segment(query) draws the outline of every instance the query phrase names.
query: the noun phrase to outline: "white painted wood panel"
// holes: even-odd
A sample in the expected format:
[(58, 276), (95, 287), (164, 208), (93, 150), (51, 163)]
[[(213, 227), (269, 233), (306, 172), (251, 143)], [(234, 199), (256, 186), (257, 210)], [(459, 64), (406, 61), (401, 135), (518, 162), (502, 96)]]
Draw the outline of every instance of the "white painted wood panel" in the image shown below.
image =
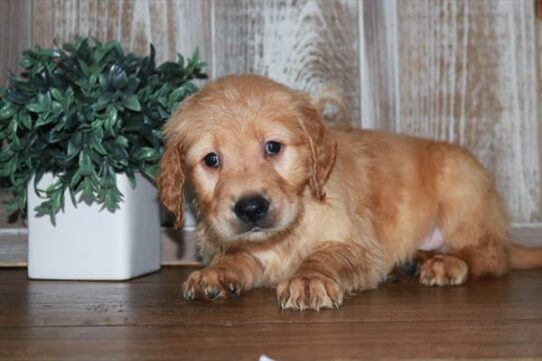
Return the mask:
[(354, 125), (408, 133), (455, 142), (472, 150), (494, 175), (514, 222), (542, 221), (541, 182), (541, 141), (539, 99), (540, 91), (537, 87), (534, 3), (529, 0), (467, 0), (365, 1), (256, 1), (183, 1), (121, 0), (109, 1), (55, 0), (34, 2), (34, 40), (47, 47), (54, 37), (61, 42), (72, 38), (74, 34), (93, 35), (101, 39), (119, 38), (132, 51), (143, 53), (152, 41), (157, 47), (159, 60), (174, 59), (177, 51), (188, 53), (197, 45), (211, 66), (210, 73), (213, 77), (231, 73), (253, 72), (267, 75), (286, 84), (315, 93), (327, 85), (334, 85), (343, 91)]
[(540, 114), (536, 106), (541, 94), (537, 91), (534, 2), (526, 0), (492, 0), (464, 1), (446, 0), (440, 1), (419, 0), (415, 1), (397, 1), (397, 13), (400, 113), (395, 131), (455, 142), (469, 148), (493, 174), (499, 190), (514, 222), (535, 222), (542, 220), (541, 167), (542, 138), (540, 128)]
[(360, 71), (361, 127), (369, 129), (381, 129), (394, 132), (398, 130), (400, 118), (399, 65), (397, 22), (397, 1), (364, 1), (359, 3), (360, 65)]
[(214, 1), (213, 77), (231, 73), (255, 73), (265, 75), (295, 88), (307, 91), (313, 94), (328, 86), (333, 85), (342, 90), (354, 121), (359, 120), (359, 87), (357, 1), (256, 1), (224, 1)]
[(211, 11), (212, 3), (208, 1), (195, 1), (113, 0), (107, 1), (95, 0), (52, 0), (48, 1), (34, 1), (34, 13), (33, 42), (45, 47), (51, 47), (55, 38), (59, 44), (73, 39), (76, 35), (93, 36), (102, 41), (109, 40), (119, 40), (127, 50), (140, 54), (148, 54), (151, 42), (156, 48), (157, 61), (176, 60), (179, 52), (187, 56), (191, 55), (195, 48), (199, 47), (202, 57), (211, 63)]

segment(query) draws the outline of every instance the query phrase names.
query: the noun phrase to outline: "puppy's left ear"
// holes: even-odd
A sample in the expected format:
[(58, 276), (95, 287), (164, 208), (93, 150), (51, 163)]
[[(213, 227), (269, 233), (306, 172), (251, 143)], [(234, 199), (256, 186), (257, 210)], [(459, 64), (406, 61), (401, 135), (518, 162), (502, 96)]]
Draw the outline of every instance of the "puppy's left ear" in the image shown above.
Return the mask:
[(324, 124), (322, 117), (315, 107), (306, 102), (301, 111), (302, 114), (300, 124), (302, 130), (307, 140), (311, 156), (311, 174), (309, 179), (309, 183), (314, 196), (320, 200), (325, 199), (326, 194), (322, 189), (329, 176), (335, 162), (336, 155), (337, 143), (329, 130)]

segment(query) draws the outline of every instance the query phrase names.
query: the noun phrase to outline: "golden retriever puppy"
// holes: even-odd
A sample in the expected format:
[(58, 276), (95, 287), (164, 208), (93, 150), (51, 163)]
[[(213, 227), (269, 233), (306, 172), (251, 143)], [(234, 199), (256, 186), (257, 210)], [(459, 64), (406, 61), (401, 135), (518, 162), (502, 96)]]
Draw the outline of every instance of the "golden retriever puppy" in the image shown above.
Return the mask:
[(529, 249), (512, 244), (507, 237), (507, 220), (504, 209), (487, 172), (469, 152), (455, 145), (407, 136), (364, 130), (339, 131), (326, 128), (307, 95), (263, 77), (253, 75), (225, 76), (207, 85), (183, 104), (165, 127), (166, 144), (158, 181), (161, 199), (164, 205), (176, 215), (178, 228), (182, 225), (183, 185), (186, 181), (193, 187), (199, 219), (200, 249), (210, 258), (209, 266), (190, 275), (183, 288), (186, 299), (204, 299), (213, 300), (234, 297), (254, 287), (276, 287), (280, 307), (302, 310), (339, 307), (348, 293), (374, 288), (385, 279), (394, 266), (411, 259), (421, 250), (430, 252), (421, 266), (420, 282), (428, 286), (460, 285), (470, 277), (503, 275), (511, 268), (542, 267), (542, 249)]

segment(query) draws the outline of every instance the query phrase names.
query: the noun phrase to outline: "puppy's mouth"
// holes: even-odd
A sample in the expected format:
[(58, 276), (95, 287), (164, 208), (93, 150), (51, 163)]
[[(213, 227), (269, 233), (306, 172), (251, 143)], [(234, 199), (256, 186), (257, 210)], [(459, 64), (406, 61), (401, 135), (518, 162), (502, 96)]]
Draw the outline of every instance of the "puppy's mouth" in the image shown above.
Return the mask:
[(236, 240), (242, 239), (251, 240), (261, 240), (265, 239), (270, 236), (277, 231), (280, 226), (280, 223), (277, 223), (276, 215), (270, 214), (269, 216), (263, 219), (251, 222), (242, 222), (238, 220), (238, 219), (231, 223), (231, 228), (233, 236)]
[(276, 206), (270, 209), (265, 216), (258, 219), (243, 219), (233, 212), (224, 214), (225, 217), (210, 218), (215, 222), (211, 223), (222, 241), (226, 242), (243, 241), (264, 241), (287, 229), (294, 221), (299, 213), (299, 207), (297, 203), (291, 202), (290, 207), (282, 208)]
[(239, 226), (237, 230), (237, 234), (238, 236), (247, 235), (261, 235), (269, 232), (273, 230), (274, 226), (275, 225), (269, 224), (265, 223), (267, 224), (244, 224)]

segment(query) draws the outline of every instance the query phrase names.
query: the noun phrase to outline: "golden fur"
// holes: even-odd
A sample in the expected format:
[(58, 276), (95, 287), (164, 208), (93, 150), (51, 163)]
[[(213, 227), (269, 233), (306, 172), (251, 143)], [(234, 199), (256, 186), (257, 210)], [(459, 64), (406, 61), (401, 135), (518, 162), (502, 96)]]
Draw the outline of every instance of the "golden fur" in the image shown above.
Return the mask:
[[(194, 190), (198, 213), (201, 250), (210, 258), (210, 266), (192, 274), (183, 287), (186, 298), (218, 299), (236, 296), (253, 287), (277, 287), (278, 300), (283, 308), (312, 309), (338, 307), (346, 294), (377, 287), (395, 265), (413, 258), (426, 238), (432, 234), (442, 235), (445, 244), (425, 253), (419, 281), (427, 285), (455, 285), (463, 283), (469, 277), (502, 275), (512, 268), (542, 266), (542, 250), (517, 247), (507, 239), (507, 220), (504, 209), (488, 174), (470, 153), (455, 145), (407, 136), (364, 130), (334, 130), (326, 128), (307, 95), (262, 77), (251, 75), (225, 77), (209, 84), (189, 99), (167, 124), (165, 131), (167, 141), (158, 181), (162, 201), (177, 217), (177, 227), (182, 225), (182, 191), (185, 180)], [(249, 230), (237, 219), (232, 209), (238, 198), (254, 193), (264, 194), (271, 204), (263, 228)], [(279, 154), (268, 157), (264, 152), (264, 144), (271, 140), (284, 144)], [(201, 160), (210, 152), (218, 153), (221, 163), (219, 168), (208, 168)]]

